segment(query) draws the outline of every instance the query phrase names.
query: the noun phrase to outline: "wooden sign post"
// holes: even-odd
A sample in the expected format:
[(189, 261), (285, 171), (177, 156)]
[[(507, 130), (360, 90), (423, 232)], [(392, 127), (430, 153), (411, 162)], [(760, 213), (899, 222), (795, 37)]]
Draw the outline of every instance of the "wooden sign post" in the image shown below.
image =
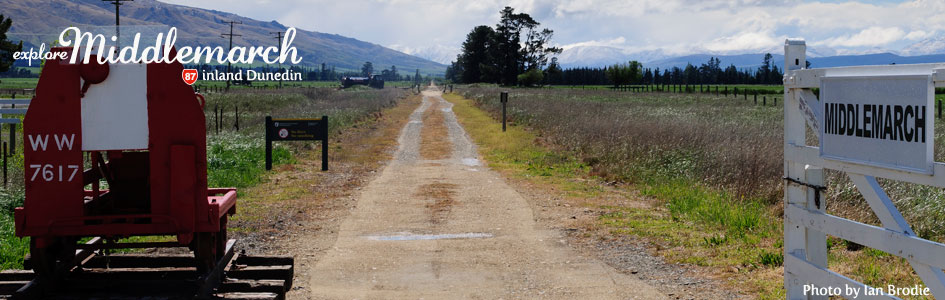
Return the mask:
[(266, 170), (272, 170), (272, 142), (277, 141), (311, 141), (318, 140), (322, 141), (322, 171), (328, 171), (328, 117), (324, 116), (320, 118), (312, 119), (274, 119), (270, 116), (266, 116), (266, 143), (265, 147), (266, 155), (265, 159), (266, 166)]

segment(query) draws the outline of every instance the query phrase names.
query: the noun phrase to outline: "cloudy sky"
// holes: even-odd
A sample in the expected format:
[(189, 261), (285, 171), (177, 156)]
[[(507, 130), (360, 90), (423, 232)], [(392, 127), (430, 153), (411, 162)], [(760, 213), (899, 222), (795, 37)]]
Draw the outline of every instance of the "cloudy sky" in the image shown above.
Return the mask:
[(803, 37), (812, 49), (827, 55), (862, 53), (890, 50), (898, 51), (920, 42), (945, 36), (945, 0), (898, 1), (894, 0), (824, 0), (818, 1), (796, 0), (513, 0), (508, 1), (369, 0), (160, 0), (167, 2), (231, 12), (261, 20), (276, 20), (286, 25), (308, 30), (339, 34), (375, 43), (413, 54), (419, 52), (431, 57), (453, 57), (470, 29), (477, 25), (494, 25), (498, 20), (498, 10), (507, 5), (528, 14), (555, 32), (554, 43), (567, 48), (584, 45), (614, 47), (628, 53), (653, 50), (671, 54), (712, 53), (727, 54), (777, 51), (786, 37)]

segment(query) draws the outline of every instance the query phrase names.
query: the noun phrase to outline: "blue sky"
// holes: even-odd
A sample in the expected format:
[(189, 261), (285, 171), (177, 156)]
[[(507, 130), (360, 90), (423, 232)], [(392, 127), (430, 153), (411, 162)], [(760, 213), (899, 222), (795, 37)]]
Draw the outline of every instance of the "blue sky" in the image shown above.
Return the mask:
[(555, 43), (566, 48), (585, 46), (604, 46), (617, 48), (625, 52), (658, 51), (670, 54), (712, 53), (729, 54), (777, 51), (788, 37), (806, 38), (811, 49), (827, 55), (867, 53), (891, 50), (895, 52), (922, 41), (938, 38), (945, 33), (945, 0), (921, 0), (903, 1), (881, 0), (845, 1), (835, 0), (814, 1), (798, 0), (552, 0), (460, 1), (418, 0), (238, 0), (160, 0), (166, 2), (227, 11), (262, 20), (276, 20), (287, 25), (303, 29), (344, 35), (390, 47), (409, 53), (427, 52), (448, 57), (454, 54), (470, 29), (477, 25), (494, 25), (498, 20), (498, 10), (507, 5), (530, 14), (545, 26), (555, 31)]

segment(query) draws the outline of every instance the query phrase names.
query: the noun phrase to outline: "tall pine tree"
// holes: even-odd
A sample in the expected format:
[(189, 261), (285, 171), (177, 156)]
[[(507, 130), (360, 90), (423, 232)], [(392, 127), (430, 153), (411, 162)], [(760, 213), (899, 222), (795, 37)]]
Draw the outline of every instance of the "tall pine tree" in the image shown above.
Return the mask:
[(6, 34), (12, 25), (12, 21), (10, 18), (6, 18), (0, 13), (0, 73), (8, 71), (14, 62), (13, 55), (14, 52), (22, 51), (22, 41), (15, 43), (7, 40), (7, 36)]

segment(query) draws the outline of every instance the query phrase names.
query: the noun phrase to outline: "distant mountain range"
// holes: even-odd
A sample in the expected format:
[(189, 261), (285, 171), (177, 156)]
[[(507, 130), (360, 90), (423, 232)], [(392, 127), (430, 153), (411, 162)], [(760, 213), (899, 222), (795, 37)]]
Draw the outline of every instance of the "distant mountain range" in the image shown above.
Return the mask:
[[(164, 25), (178, 27), (178, 45), (203, 46), (228, 46), (228, 40), (221, 37), (221, 33), (229, 32), (229, 26), (221, 21), (239, 21), (234, 32), (243, 36), (234, 38), (234, 46), (260, 46), (277, 45), (277, 40), (270, 32), (285, 31), (287, 27), (275, 21), (260, 21), (230, 13), (171, 4), (150, 0), (137, 0), (133, 2), (127, 2), (121, 8), (121, 25)], [(106, 26), (115, 24), (114, 5), (96, 0), (0, 0), (0, 14), (13, 18), (13, 26), (8, 34), (8, 38), (24, 40), (27, 50), (31, 46), (37, 47), (41, 43), (50, 43), (56, 39), (61, 30), (69, 26)], [(303, 58), (302, 65), (317, 66), (323, 63), (340, 69), (359, 70), (365, 61), (371, 61), (377, 71), (394, 65), (404, 74), (412, 74), (417, 67), (425, 74), (443, 74), (447, 66), (430, 60), (410, 55), (375, 44), (339, 35), (300, 30), (293, 44)]]
[[(569, 48), (558, 56), (560, 62), (563, 68), (584, 67), (601, 67), (635, 60), (643, 62), (645, 67), (665, 69), (676, 67), (684, 68), (688, 63), (697, 66), (707, 62), (712, 56), (720, 59), (722, 68), (733, 65), (740, 69), (748, 69), (760, 67), (765, 53), (771, 53), (773, 57), (773, 62), (783, 69), (783, 50), (779, 47), (748, 54), (728, 54), (724, 53), (708, 54), (672, 55), (660, 50), (654, 50), (635, 52), (630, 52), (616, 47), (600, 46), (579, 46)], [(922, 63), (945, 62), (945, 36), (921, 41), (906, 47), (899, 51), (893, 51), (886, 49), (871, 49), (864, 52), (869, 54), (837, 55), (842, 51), (826, 48), (808, 47), (808, 59), (814, 67), (830, 67), (864, 65), (907, 64)]]
[(447, 65), (456, 60), (456, 56), (461, 50), (457, 47), (449, 47), (441, 45), (435, 45), (427, 47), (417, 48), (413, 48), (395, 45), (389, 47), (395, 50), (401, 51), (401, 52)]
[[(814, 68), (849, 66), (870, 65), (907, 64), (926, 63), (945, 62), (945, 54), (941, 54), (914, 56), (902, 56), (890, 53), (877, 53), (879, 54), (850, 55), (819, 57), (808, 58)], [(719, 58), (722, 68), (733, 65), (740, 69), (753, 69), (759, 67), (763, 63), (764, 54), (718, 55), (697, 54), (664, 59), (644, 63), (644, 67), (665, 69), (677, 66), (683, 68), (689, 63), (698, 66), (706, 62), (712, 57)], [(783, 69), (783, 54), (772, 54), (772, 60), (779, 68)]]

